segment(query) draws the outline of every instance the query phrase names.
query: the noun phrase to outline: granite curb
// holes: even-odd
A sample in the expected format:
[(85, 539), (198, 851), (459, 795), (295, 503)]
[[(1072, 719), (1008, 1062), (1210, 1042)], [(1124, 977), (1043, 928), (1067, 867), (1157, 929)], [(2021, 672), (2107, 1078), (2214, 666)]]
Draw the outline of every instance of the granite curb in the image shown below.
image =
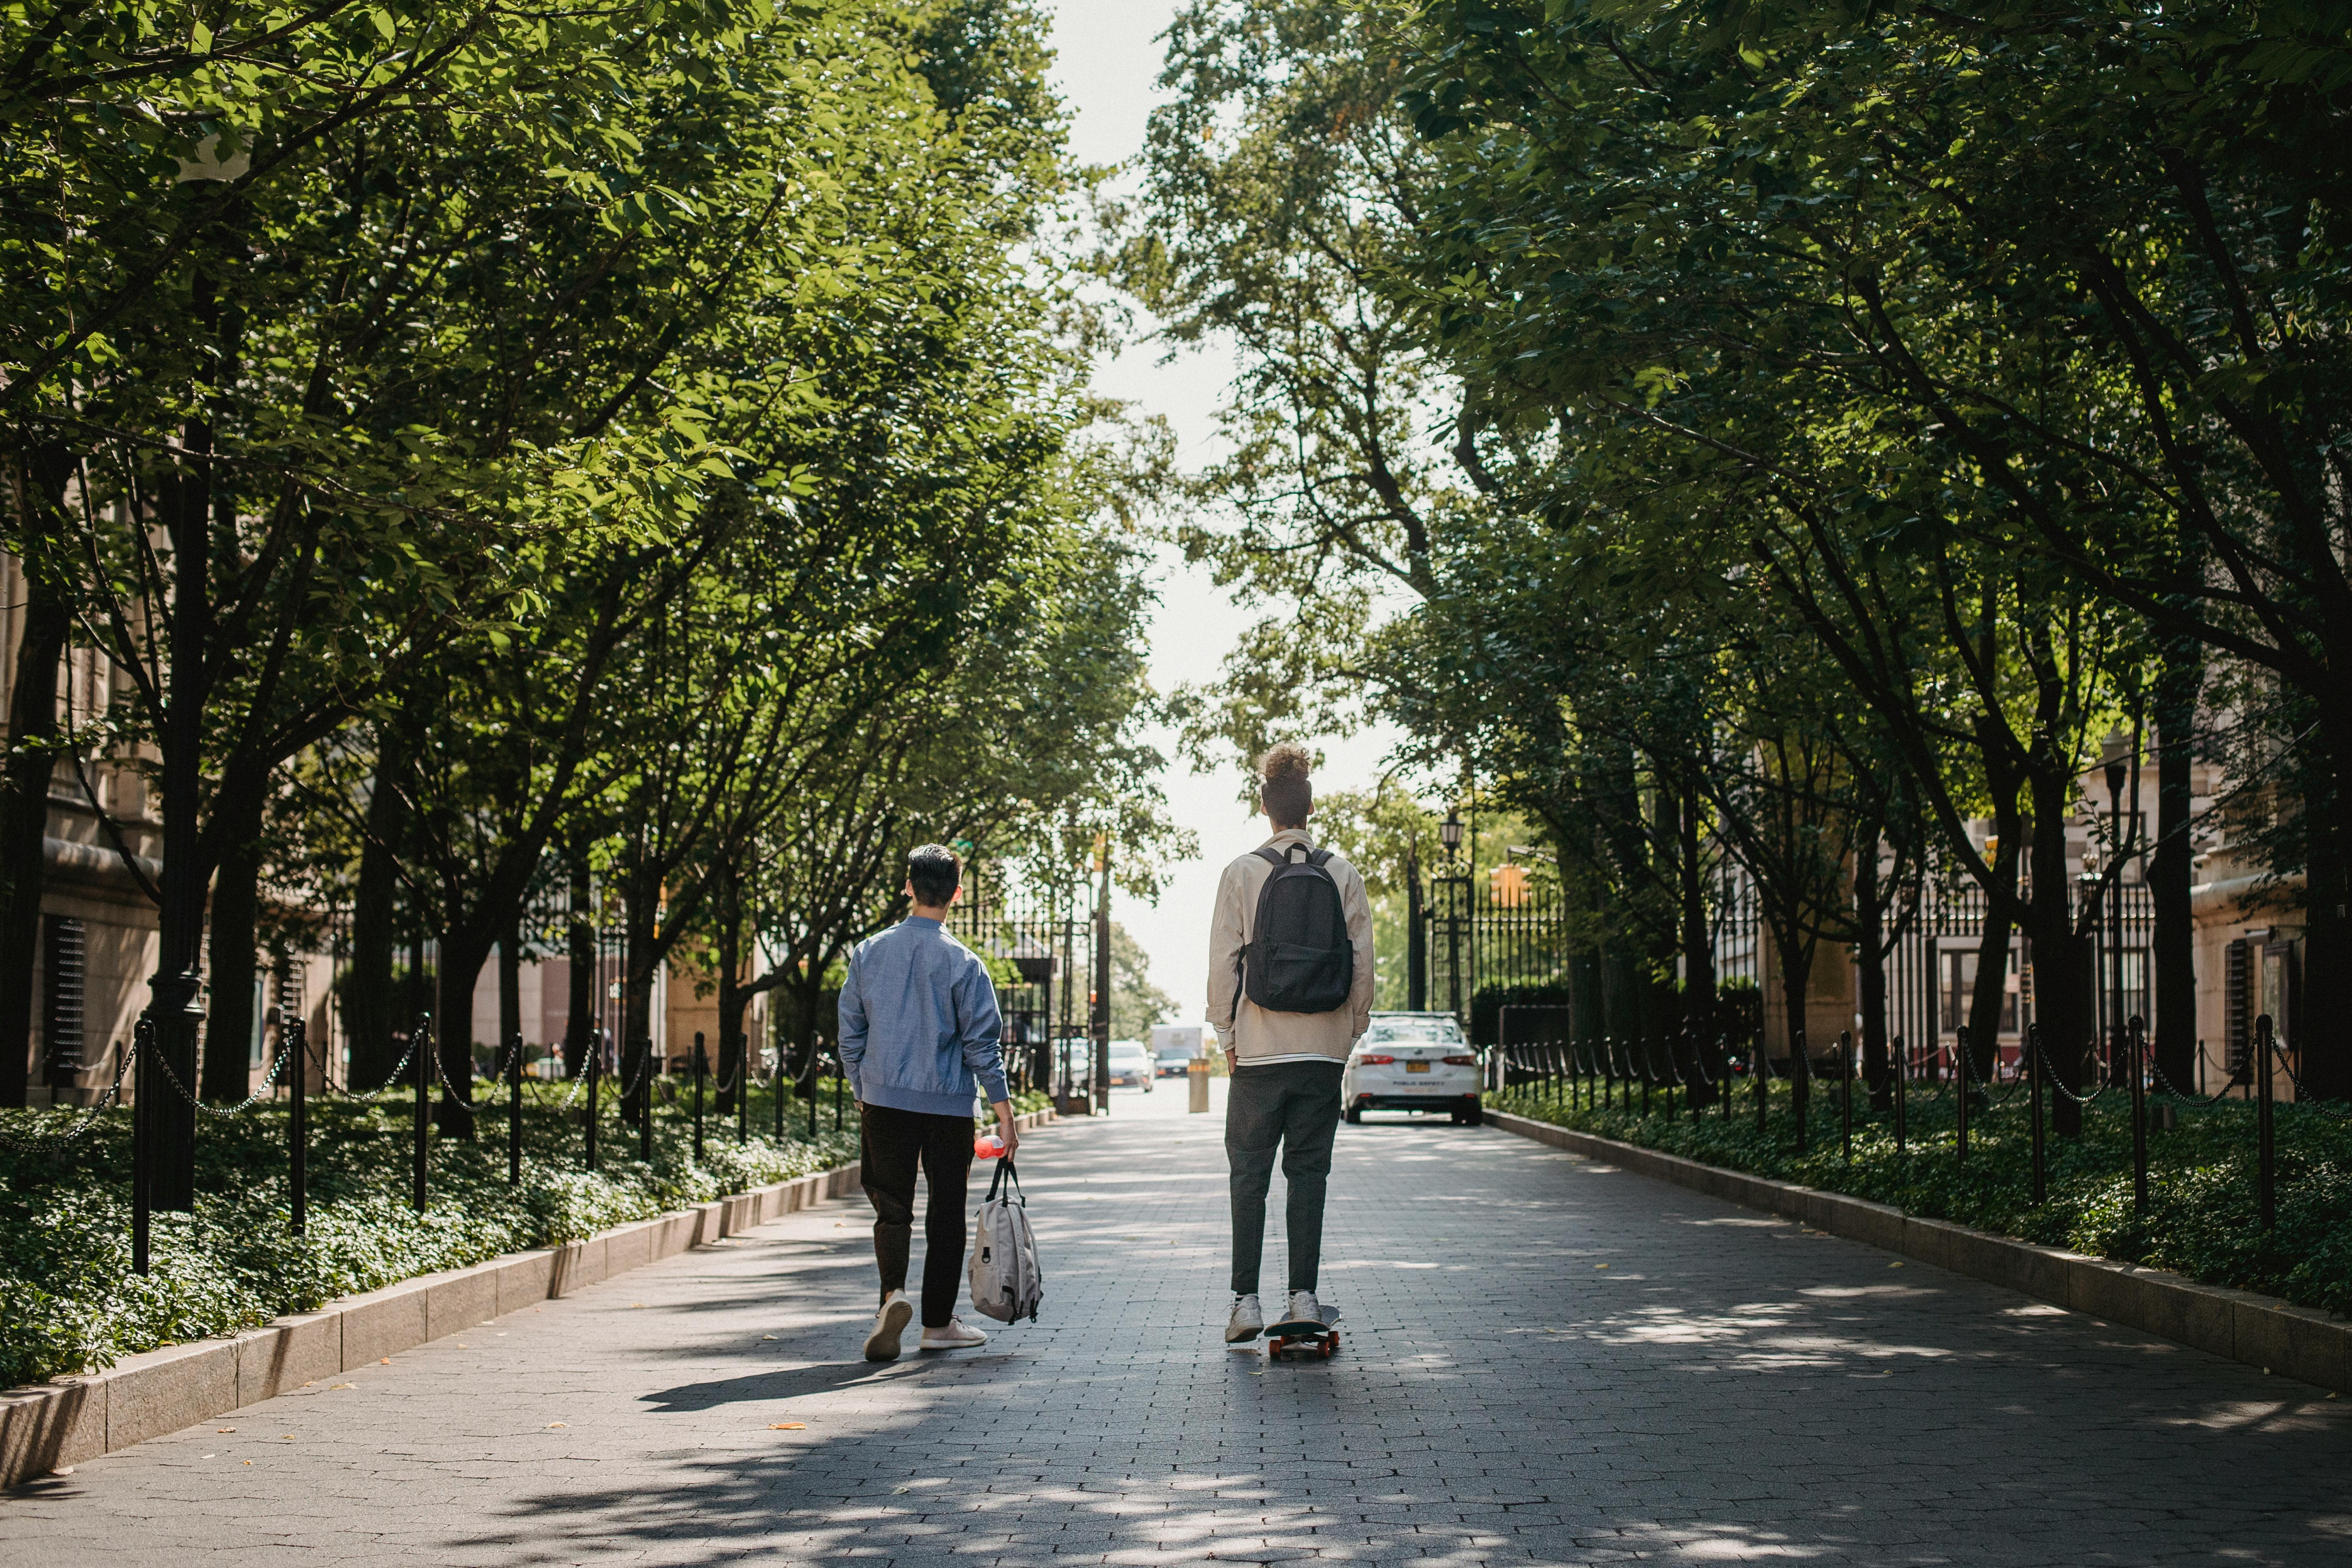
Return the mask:
[(2101, 1321), (2116, 1323), (2335, 1391), (2352, 1391), (2352, 1322), (2261, 1294), (2202, 1284), (2173, 1273), (2031, 1244), (1948, 1222), (1918, 1217), (1885, 1205), (1741, 1173), (1491, 1109), (1486, 1124), (1633, 1173), (1665, 1181), (2021, 1292)]
[[(627, 1271), (860, 1189), (856, 1165), (844, 1165), (623, 1226), (560, 1246), (509, 1254), (473, 1266), (419, 1277), (295, 1314), (234, 1336), (167, 1346), (125, 1358), (104, 1372), (0, 1391), (0, 1487), (11, 1486), (222, 1415), (324, 1377), (373, 1363), (535, 1302), (560, 1298)], [(1055, 1120), (1049, 1110), (1023, 1115), (1017, 1122), (1024, 1131)]]

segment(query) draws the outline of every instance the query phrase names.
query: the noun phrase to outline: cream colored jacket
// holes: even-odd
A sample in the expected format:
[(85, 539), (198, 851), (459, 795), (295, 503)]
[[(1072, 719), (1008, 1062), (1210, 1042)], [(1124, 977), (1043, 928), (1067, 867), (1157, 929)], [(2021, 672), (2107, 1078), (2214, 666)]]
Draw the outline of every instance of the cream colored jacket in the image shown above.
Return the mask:
[[(1251, 936), (1261, 888), (1275, 868), (1254, 852), (1234, 860), (1223, 873), (1215, 901), (1211, 939), (1207, 1017), (1223, 1047), (1236, 1053), (1241, 1065), (1283, 1057), (1321, 1056), (1344, 1064), (1352, 1044), (1368, 1027), (1376, 973), (1369, 900), (1359, 872), (1336, 853), (1325, 865), (1339, 891), (1348, 932), (1356, 952), (1353, 982), (1347, 1004), (1326, 1015), (1269, 1012), (1250, 1002), (1242, 989), (1238, 961)], [(1303, 828), (1277, 831), (1265, 844), (1270, 847), (1315, 846)]]

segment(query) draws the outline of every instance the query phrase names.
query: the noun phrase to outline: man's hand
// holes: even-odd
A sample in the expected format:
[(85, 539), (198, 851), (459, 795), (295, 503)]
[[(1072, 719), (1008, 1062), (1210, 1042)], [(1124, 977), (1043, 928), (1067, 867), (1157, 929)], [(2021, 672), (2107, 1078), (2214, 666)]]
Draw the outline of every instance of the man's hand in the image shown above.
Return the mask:
[(1015, 1152), (1019, 1139), (1013, 1109), (1009, 1100), (993, 1102), (992, 1109), (997, 1120), (998, 1134), (1003, 1144), (1003, 1158), (1011, 1158)]

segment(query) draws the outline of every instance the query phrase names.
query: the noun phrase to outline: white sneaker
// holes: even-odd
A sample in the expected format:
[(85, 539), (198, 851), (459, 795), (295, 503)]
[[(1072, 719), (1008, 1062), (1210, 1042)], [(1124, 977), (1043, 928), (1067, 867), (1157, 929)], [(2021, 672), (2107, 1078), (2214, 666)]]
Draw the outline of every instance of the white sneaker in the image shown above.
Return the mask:
[(913, 1314), (913, 1306), (903, 1289), (892, 1291), (884, 1300), (877, 1313), (874, 1328), (865, 1343), (865, 1358), (877, 1363), (896, 1360), (901, 1350), (901, 1334)]
[(1290, 1294), (1286, 1314), (1284, 1321), (1289, 1322), (1321, 1322), (1320, 1308), (1314, 1292), (1310, 1290), (1297, 1290)]
[(1241, 1343), (1254, 1341), (1262, 1332), (1265, 1326), (1263, 1313), (1258, 1296), (1253, 1293), (1236, 1296), (1224, 1336), (1227, 1343)]
[(987, 1334), (963, 1324), (959, 1317), (951, 1317), (949, 1323), (941, 1328), (926, 1327), (921, 1335), (919, 1349), (926, 1352), (971, 1347), (986, 1343)]

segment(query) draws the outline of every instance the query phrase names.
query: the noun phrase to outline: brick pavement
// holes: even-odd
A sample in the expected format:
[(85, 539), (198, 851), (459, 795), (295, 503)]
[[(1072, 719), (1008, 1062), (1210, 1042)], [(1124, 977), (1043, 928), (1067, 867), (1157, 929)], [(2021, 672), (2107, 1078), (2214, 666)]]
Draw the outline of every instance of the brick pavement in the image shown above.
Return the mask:
[[(1044, 1321), (1002, 1330), (983, 1351), (872, 1367), (857, 1357), (871, 1290), (863, 1203), (826, 1204), (752, 1233), (0, 1497), (0, 1566), (142, 1562), (709, 1564), (738, 1562), (1057, 1564), (1422, 1559), (1444, 1564), (1787, 1560), (1842, 1563), (2352, 1563), (2352, 1402), (1492, 1131), (1388, 1124), (1341, 1130), (1324, 1289), (1346, 1309), (1346, 1349), (1333, 1363), (1281, 1366), (1223, 1350), (1223, 1170), (1214, 1118), (1122, 1115), (1035, 1134), (1029, 1186), (1049, 1274)], [(1280, 1277), (1278, 1184), (1267, 1276)]]

